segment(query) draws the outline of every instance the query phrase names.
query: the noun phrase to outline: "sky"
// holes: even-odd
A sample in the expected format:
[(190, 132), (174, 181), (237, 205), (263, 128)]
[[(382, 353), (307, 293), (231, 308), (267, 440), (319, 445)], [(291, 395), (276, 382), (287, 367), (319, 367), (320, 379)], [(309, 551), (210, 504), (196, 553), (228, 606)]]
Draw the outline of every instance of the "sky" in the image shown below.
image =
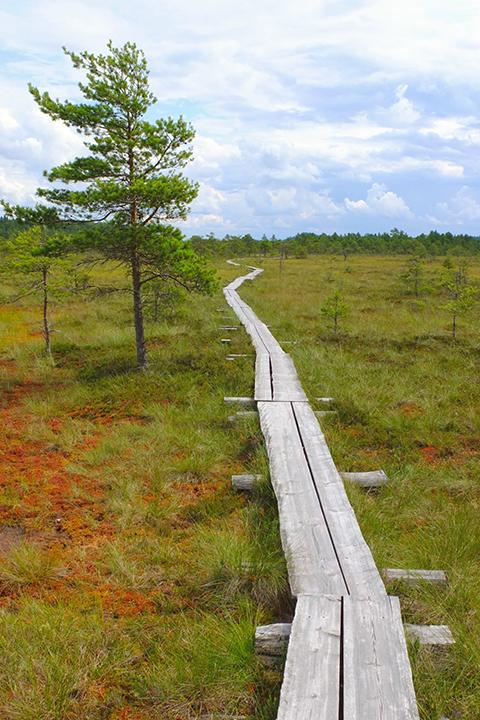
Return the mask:
[(80, 135), (40, 113), (27, 89), (28, 81), (59, 98), (79, 99), (78, 75), (61, 48), (104, 52), (109, 38), (117, 45), (132, 40), (145, 51), (151, 72), (151, 86), (158, 100), (153, 116), (182, 115), (195, 126), (194, 161), (187, 168), (188, 177), (201, 183), (199, 195), (183, 228), (186, 234), (246, 234), (284, 237), (299, 232), (382, 232), (396, 227), (412, 233), (446, 231), (480, 234), (480, 5), (478, 0), (295, 0), (129, 0), (0, 0), (0, 197), (27, 205), (35, 202), (35, 189), (45, 182), (42, 171), (84, 152)]

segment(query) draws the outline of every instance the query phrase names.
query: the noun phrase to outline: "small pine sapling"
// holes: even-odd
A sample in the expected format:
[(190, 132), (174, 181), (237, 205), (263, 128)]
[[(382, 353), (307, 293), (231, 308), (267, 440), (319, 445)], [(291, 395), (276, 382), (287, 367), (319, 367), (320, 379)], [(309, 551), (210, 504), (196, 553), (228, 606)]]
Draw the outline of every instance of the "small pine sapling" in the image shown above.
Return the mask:
[(427, 288), (425, 276), (424, 256), (417, 252), (410, 256), (407, 262), (403, 272), (400, 277), (408, 293), (413, 295), (418, 299)]
[(328, 297), (321, 308), (321, 314), (332, 326), (335, 333), (337, 333), (339, 328), (339, 321), (347, 316), (348, 312), (348, 307), (343, 298), (340, 291), (336, 290), (333, 294)]
[(455, 340), (457, 336), (458, 326), (458, 318), (466, 316), (471, 312), (476, 302), (478, 294), (478, 288), (468, 282), (467, 267), (465, 262), (460, 262), (456, 268), (452, 261), (444, 263), (441, 280), (441, 284), (448, 296), (448, 301), (442, 306), (449, 314), (451, 318), (451, 330), (452, 338)]
[(45, 346), (45, 355), (52, 360), (51, 337), (52, 333), (51, 312), (51, 304), (52, 298), (57, 298), (66, 292), (71, 283), (71, 275), (73, 271), (73, 264), (67, 253), (69, 239), (62, 233), (47, 234), (46, 226), (33, 226), (21, 232), (6, 243), (6, 251), (1, 270), (3, 275), (15, 282), (15, 292), (10, 296), (10, 301), (14, 302), (24, 297), (31, 296), (40, 296), (42, 306), (42, 330)]

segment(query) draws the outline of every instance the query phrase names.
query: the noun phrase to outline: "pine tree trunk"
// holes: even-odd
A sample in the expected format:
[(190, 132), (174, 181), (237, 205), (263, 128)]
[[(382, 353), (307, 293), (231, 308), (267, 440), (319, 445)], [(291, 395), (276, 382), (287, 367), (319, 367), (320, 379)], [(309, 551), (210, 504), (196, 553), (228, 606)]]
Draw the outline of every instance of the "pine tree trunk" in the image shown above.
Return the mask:
[(136, 251), (134, 250), (131, 257), (132, 284), (133, 296), (133, 303), (137, 360), (137, 366), (139, 370), (144, 370), (148, 367), (147, 358), (147, 354), (145, 342), (144, 331), (143, 309), (142, 305), (141, 282), (140, 262)]
[(48, 270), (44, 267), (42, 270), (42, 279), (43, 301), (43, 332), (45, 344), (45, 351), (47, 356), (51, 356), (51, 331), (49, 321), (49, 313), (48, 290)]

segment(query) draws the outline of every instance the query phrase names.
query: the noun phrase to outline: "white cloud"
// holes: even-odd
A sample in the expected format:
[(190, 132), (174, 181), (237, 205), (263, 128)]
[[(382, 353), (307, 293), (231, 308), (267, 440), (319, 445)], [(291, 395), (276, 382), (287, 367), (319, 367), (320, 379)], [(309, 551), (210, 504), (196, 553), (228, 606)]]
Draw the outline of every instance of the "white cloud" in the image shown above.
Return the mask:
[(432, 120), (424, 127), (419, 131), (424, 135), (432, 135), (445, 140), (454, 140), (470, 144), (480, 144), (480, 124), (477, 118), (471, 116), (465, 117), (452, 117), (436, 118)]
[(382, 216), (394, 218), (410, 218), (414, 215), (404, 200), (398, 195), (392, 191), (388, 191), (384, 185), (379, 183), (374, 183), (368, 191), (366, 200), (352, 200), (345, 197), (345, 206), (349, 211), (372, 214)]
[(451, 223), (462, 224), (466, 221), (478, 221), (480, 218), (480, 196), (476, 197), (470, 188), (466, 186), (462, 186), (453, 196), (448, 202), (438, 203), (436, 207), (437, 213), (440, 217), (436, 221), (446, 224)]
[(420, 112), (415, 107), (412, 101), (405, 96), (408, 89), (408, 84), (403, 84), (398, 86), (395, 93), (397, 100), (390, 108), (390, 113), (392, 120), (400, 123), (401, 124), (409, 125), (415, 123), (421, 116)]
[[(223, 0), (186, 1), (182, 6), (173, 0), (138, 0), (134, 5), (126, 0), (64, 0), (26, 0), (1, 4), (0, 39), (6, 57), (0, 82), (0, 192), (15, 200), (28, 201), (41, 179), (41, 171), (83, 152), (80, 136), (38, 112), (25, 86), (29, 80), (60, 97), (77, 97), (77, 75), (59, 47), (101, 51), (110, 37), (117, 45), (132, 38), (146, 51), (160, 115), (184, 113), (196, 126), (195, 160), (187, 172), (202, 183), (191, 226), (266, 231), (265, 223), (293, 230), (322, 224), (392, 217), (412, 219), (410, 192), (403, 198), (373, 180), (408, 177), (417, 203), (425, 203), (424, 214), (436, 205), (435, 192), (452, 183), (452, 199), (447, 210), (437, 209), (434, 214), (474, 221), (474, 205), (461, 214), (455, 202), (468, 206), (467, 197), (454, 195), (459, 183), (471, 183), (478, 170), (471, 146), (480, 144), (480, 127), (473, 109), (478, 86), (480, 7), (477, 0), (463, 0), (455, 5), (448, 0), (405, 0), (395, 6), (382, 0), (300, 0), (295, 4), (270, 0), (227, 3)], [(365, 182), (372, 185), (366, 197), (362, 198)], [(442, 112), (436, 111), (441, 90)]]

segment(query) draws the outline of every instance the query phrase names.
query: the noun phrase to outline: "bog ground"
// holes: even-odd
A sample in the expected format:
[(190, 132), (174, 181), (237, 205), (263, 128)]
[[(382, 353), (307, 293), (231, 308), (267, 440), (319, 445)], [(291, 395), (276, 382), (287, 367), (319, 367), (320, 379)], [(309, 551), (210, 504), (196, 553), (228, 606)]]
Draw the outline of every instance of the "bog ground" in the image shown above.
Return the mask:
[[(206, 713), (227, 712), (265, 719), (273, 718), (280, 675), (261, 670), (253, 655), (254, 626), (289, 616), (290, 608), (274, 500), (266, 482), (249, 501), (230, 490), (231, 473), (268, 473), (261, 436), (255, 421), (229, 426), (223, 396), (252, 394), (254, 353), (243, 331), (233, 333), (227, 350), (220, 343), (222, 318), (215, 308), (226, 307), (220, 292), (216, 298), (191, 298), (148, 326), (152, 368), (144, 375), (135, 372), (129, 298), (123, 295), (59, 305), (54, 312), (53, 368), (42, 359), (39, 309), (27, 304), (2, 306), (2, 395), (0, 577), (0, 716), (10, 719), (196, 718)], [(479, 398), (479, 311), (459, 321), (458, 339), (453, 343), (438, 277), (443, 258), (426, 263), (430, 288), (420, 299), (407, 294), (400, 280), (405, 258), (323, 256), (315, 258), (251, 261), (265, 268), (263, 276), (240, 291), (293, 357), (309, 397), (334, 396), (337, 414), (321, 420), (337, 465), (342, 471), (384, 468), (392, 482), (374, 495), (353, 487), (348, 490), (363, 532), (379, 567), (443, 568), (448, 574), (448, 589), (396, 587), (406, 622), (450, 624), (456, 645), (442, 654), (411, 646), (416, 690), (423, 720), (436, 720), (443, 715), (476, 720), (480, 703), (480, 659)], [(349, 310), (335, 334), (319, 310), (337, 288)], [(234, 278), (239, 269), (218, 265), (224, 280)], [(478, 283), (480, 265), (470, 262), (469, 276)], [(229, 351), (251, 356), (226, 363)]]

